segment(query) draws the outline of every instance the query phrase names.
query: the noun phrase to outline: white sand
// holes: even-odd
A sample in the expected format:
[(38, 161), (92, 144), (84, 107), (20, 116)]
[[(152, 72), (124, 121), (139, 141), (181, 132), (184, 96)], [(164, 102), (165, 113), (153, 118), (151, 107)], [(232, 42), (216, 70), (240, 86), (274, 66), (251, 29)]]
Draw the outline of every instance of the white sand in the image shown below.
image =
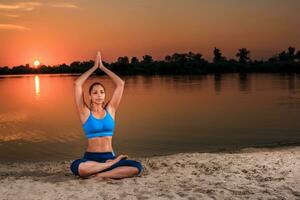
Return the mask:
[(75, 199), (152, 199), (300, 199), (300, 147), (286, 147), (288, 148), (262, 149), (244, 149), (237, 153), (184, 153), (166, 156), (160, 156), (143, 159), (128, 157), (141, 161), (145, 169), (144, 173), (140, 177), (136, 177), (118, 180), (111, 179), (102, 181), (95, 178), (87, 179), (82, 179), (72, 175), (68, 168), (71, 161), (55, 162), (23, 163), (0, 163), (0, 199), (20, 199), (24, 200), (29, 199)]

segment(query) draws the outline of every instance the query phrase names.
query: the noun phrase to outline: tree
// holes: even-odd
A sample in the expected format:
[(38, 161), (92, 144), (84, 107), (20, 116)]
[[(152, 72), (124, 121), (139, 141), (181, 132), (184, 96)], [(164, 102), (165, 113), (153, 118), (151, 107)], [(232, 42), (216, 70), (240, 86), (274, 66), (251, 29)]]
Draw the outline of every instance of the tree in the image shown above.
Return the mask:
[(291, 61), (294, 61), (295, 57), (295, 48), (290, 46), (288, 49), (287, 55), (287, 59)]
[(248, 63), (246, 62), (250, 60), (250, 57), (248, 55), (250, 54), (250, 50), (249, 52), (246, 48), (243, 48), (238, 50), (239, 51), (236, 55), (236, 57), (240, 58), (239, 59), (239, 62), (242, 63)]
[(129, 58), (126, 56), (122, 57), (119, 57), (117, 61), (117, 63), (122, 64), (129, 64)]
[(165, 56), (165, 60), (166, 62), (170, 62), (171, 61), (171, 57), (172, 56), (169, 55)]
[(221, 51), (215, 47), (214, 48), (214, 52), (213, 50), (214, 56), (213, 61), (214, 63), (222, 61), (225, 61), (226, 59), (227, 58), (223, 57)]
[(152, 63), (153, 61), (152, 57), (149, 55), (144, 55), (143, 58), (142, 62), (145, 63)]
[(278, 56), (280, 61), (287, 61), (288, 59), (288, 54), (284, 51), (281, 52), (281, 54), (280, 52)]
[(199, 53), (197, 53), (193, 55), (193, 61), (197, 62), (198, 63), (205, 62), (205, 61), (202, 57), (203, 55)]
[(138, 58), (136, 57), (132, 57), (131, 60), (131, 64), (138, 64), (139, 62)]

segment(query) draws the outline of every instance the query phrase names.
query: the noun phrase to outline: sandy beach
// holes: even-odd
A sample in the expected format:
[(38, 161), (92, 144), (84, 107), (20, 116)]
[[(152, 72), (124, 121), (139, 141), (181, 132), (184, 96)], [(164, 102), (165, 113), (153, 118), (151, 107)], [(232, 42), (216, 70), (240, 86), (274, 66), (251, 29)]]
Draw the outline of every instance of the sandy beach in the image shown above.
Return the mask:
[(144, 173), (138, 177), (116, 180), (111, 179), (105, 180), (99, 180), (96, 178), (84, 179), (73, 176), (69, 170), (69, 165), (71, 161), (49, 162), (21, 163), (23, 162), (7, 163), (0, 162), (0, 200), (6, 200), (21, 199), (25, 200), (42, 199), (122, 199), (239, 199), (300, 199), (300, 146), (292, 147), (262, 148), (248, 148), (233, 152), (205, 153), (183, 153), (165, 156), (157, 156), (146, 158), (131, 158), (136, 159), (142, 162), (145, 169)]

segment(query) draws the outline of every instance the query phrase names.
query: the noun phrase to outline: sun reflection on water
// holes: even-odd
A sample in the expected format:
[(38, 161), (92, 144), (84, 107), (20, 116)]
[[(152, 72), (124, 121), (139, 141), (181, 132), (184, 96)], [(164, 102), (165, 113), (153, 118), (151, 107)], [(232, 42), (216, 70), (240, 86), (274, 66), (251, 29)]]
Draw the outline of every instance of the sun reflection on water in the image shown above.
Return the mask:
[(35, 88), (36, 98), (38, 101), (40, 94), (40, 85), (39, 76), (37, 75), (35, 75)]

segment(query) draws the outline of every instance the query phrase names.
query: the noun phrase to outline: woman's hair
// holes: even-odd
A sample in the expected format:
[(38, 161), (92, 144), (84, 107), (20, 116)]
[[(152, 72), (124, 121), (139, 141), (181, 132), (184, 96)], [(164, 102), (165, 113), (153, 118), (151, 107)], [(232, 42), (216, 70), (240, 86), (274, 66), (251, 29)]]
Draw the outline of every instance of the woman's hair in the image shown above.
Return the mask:
[[(93, 88), (95, 85), (99, 85), (103, 87), (105, 93), (105, 89), (104, 85), (99, 82), (94, 82), (94, 83), (90, 85), (89, 89), (89, 93), (90, 95)], [(90, 100), (90, 107), (91, 109), (92, 100)], [(107, 102), (105, 106), (102, 108), (105, 108), (107, 106), (108, 102)], [(105, 104), (104, 102), (103, 104)]]
[(89, 93), (90, 95), (93, 88), (95, 85), (99, 85), (103, 87), (105, 93), (105, 87), (103, 86), (104, 85), (99, 82), (94, 82), (94, 83), (90, 85), (89, 89)]

